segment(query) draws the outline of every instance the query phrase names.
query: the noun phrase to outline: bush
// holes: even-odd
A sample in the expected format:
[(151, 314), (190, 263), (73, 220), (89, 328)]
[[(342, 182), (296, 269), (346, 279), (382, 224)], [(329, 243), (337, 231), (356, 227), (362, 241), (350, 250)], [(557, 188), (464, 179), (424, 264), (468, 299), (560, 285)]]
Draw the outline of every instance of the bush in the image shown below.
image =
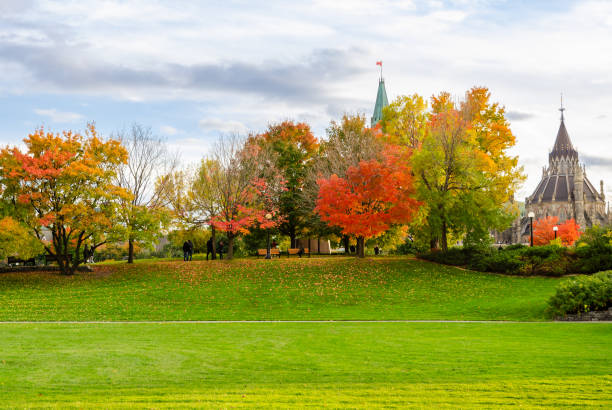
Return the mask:
[(571, 271), (577, 273), (591, 273), (608, 270), (612, 269), (612, 246), (606, 244), (604, 245), (594, 245), (579, 246), (575, 251), (575, 259), (570, 268)]
[(556, 245), (549, 245), (545, 246), (527, 247), (517, 252), (521, 252), (521, 258), (524, 264), (521, 269), (521, 273), (527, 275), (536, 275), (559, 276), (567, 273), (568, 263), (566, 256), (566, 248)]
[(515, 251), (499, 251), (487, 256), (472, 260), (468, 266), (473, 270), (490, 272), (509, 273), (514, 274), (519, 273), (524, 264), (520, 257), (520, 253)]
[(427, 260), (443, 264), (458, 266), (464, 266), (470, 264), (470, 261), (479, 260), (491, 254), (494, 250), (490, 249), (470, 247), (454, 247), (449, 249), (445, 252), (441, 251), (435, 251), (419, 254), (418, 257)]
[(612, 271), (605, 271), (589, 276), (582, 276), (569, 279), (563, 282), (557, 287), (556, 292), (551, 298), (548, 303), (548, 310), (552, 315), (557, 316), (593, 311), (598, 311), (605, 310), (612, 307)]

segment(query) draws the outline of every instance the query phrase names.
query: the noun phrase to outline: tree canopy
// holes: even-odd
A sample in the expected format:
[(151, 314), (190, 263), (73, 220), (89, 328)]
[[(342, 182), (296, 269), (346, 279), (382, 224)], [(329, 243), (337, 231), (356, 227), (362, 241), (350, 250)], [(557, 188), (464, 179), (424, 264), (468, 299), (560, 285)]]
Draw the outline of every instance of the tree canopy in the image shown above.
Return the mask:
[(17, 148), (5, 148), (0, 151), (0, 180), (3, 186), (2, 199), (12, 205), (12, 215), (41, 241), (45, 238), (45, 230), (51, 233), (51, 243), (43, 242), (46, 252), (57, 258), (61, 271), (66, 274), (72, 274), (83, 261), (82, 250), (87, 242), (96, 239), (102, 242), (119, 227), (115, 220), (118, 198), (130, 198), (130, 193), (112, 183), (118, 167), (127, 161), (127, 152), (118, 141), (110, 139), (106, 141), (99, 138), (94, 125), (90, 123), (85, 134), (71, 131), (52, 133), (40, 128), (23, 140), (27, 150), (23, 152)]

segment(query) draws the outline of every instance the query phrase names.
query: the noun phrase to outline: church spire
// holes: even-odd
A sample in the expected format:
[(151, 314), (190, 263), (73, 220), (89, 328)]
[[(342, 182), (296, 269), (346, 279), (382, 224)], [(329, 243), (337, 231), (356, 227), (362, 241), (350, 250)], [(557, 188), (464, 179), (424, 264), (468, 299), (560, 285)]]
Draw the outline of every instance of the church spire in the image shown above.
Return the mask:
[(572, 144), (564, 122), (564, 113), (565, 109), (563, 106), (563, 100), (561, 94), (561, 106), (559, 110), (561, 113), (560, 124), (556, 139), (552, 150), (549, 156), (551, 158), (567, 156), (567, 157), (578, 158), (578, 153), (574, 148)]
[(371, 119), (371, 127), (373, 127), (381, 120), (383, 108), (389, 105), (386, 92), (384, 80), (382, 76), (382, 60), (375, 63), (381, 67), (379, 83), (378, 88), (376, 101), (372, 118)]

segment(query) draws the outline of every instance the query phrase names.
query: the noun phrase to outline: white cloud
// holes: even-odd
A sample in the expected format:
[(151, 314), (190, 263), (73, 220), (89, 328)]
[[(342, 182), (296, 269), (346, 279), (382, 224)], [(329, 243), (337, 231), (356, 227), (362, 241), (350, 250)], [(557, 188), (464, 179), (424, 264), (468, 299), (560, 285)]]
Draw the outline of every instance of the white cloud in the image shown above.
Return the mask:
[[(136, 102), (134, 106), (177, 100), (186, 111), (166, 111), (157, 126), (165, 135), (182, 137), (247, 131), (247, 125), (257, 130), (269, 123), (285, 119), (308, 119), (320, 137), (329, 121), (344, 113), (366, 109), (365, 116), (371, 115), (377, 86), (377, 60), (382, 59), (389, 98), (416, 92), (427, 97), (444, 89), (459, 97), (472, 85), (486, 85), (492, 90), (494, 100), (506, 106), (518, 144), (514, 150), (530, 175), (519, 198), (531, 193), (538, 181), (558, 129), (558, 100), (560, 91), (566, 96), (566, 123), (572, 139), (582, 155), (601, 155), (612, 150), (608, 129), (612, 129), (612, 117), (605, 107), (612, 107), (612, 57), (607, 40), (612, 37), (612, 1), (518, 2), (477, 0), (423, 1), (360, 0), (272, 2), (181, 2), (181, 7), (165, 0), (106, 0), (103, 8), (91, 0), (0, 2), (0, 93), (19, 99), (19, 95), (56, 94), (65, 97), (92, 96)], [(46, 109), (36, 113), (57, 121), (72, 122), (82, 118), (79, 114)], [(601, 176), (612, 186), (612, 167), (595, 166), (588, 175), (597, 181)], [(129, 122), (141, 112), (123, 113), (128, 119), (113, 116), (106, 122)], [(184, 145), (199, 151), (200, 140), (182, 141)], [(67, 110), (83, 110), (78, 106), (60, 105)], [(100, 112), (94, 102), (86, 112)], [(197, 106), (189, 114), (189, 105)], [(6, 135), (18, 133), (1, 130)]]
[(173, 136), (180, 132), (179, 131), (177, 128), (167, 125), (162, 125), (164, 126), (160, 126), (160, 131), (164, 134), (169, 136)]
[(215, 131), (223, 133), (245, 133), (249, 130), (244, 124), (238, 121), (230, 120), (223, 120), (216, 118), (206, 118), (199, 121), (199, 126), (202, 130), (209, 131)]
[(66, 112), (60, 111), (56, 109), (35, 109), (34, 111), (37, 115), (48, 117), (52, 122), (59, 123), (68, 123), (75, 122), (84, 118), (81, 114), (76, 113), (72, 112)]

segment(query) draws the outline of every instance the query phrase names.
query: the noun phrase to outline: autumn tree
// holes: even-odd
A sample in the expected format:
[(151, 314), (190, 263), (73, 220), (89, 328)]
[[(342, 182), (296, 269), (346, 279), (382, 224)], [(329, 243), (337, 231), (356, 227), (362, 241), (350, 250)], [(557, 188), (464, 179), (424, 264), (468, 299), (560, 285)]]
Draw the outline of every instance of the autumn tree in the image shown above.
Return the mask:
[(425, 99), (417, 94), (410, 96), (400, 96), (388, 106), (384, 108), (384, 115), (380, 122), (381, 127), (384, 135), (388, 137), (391, 143), (398, 144), (414, 149), (418, 148), (426, 135), (428, 122), (427, 103)]
[(117, 168), (127, 161), (127, 153), (118, 141), (110, 139), (104, 142), (98, 135), (94, 125), (90, 123), (85, 134), (69, 131), (55, 134), (38, 129), (23, 140), (28, 151), (24, 152), (17, 148), (5, 148), (0, 151), (0, 183), (3, 187), (2, 199), (13, 206), (12, 214), (39, 240), (43, 242), (45, 231), (50, 231), (52, 238), (51, 243), (44, 243), (46, 254), (56, 257), (62, 274), (72, 274), (83, 261), (83, 246), (95, 237), (99, 241), (92, 246), (98, 246), (117, 228), (115, 217), (118, 199), (130, 197), (128, 193), (113, 183)]
[[(476, 87), (468, 91), (463, 101), (456, 105), (448, 92), (432, 97), (431, 106), (425, 131), (417, 133), (420, 139), (412, 159), (417, 187), (417, 198), (424, 203), (421, 213), (415, 220), (419, 223), (414, 229), (429, 236), (432, 248), (439, 243), (443, 250), (447, 250), (449, 234), (464, 238), (464, 242), (475, 243), (487, 238), (491, 229), (504, 229), (514, 216), (506, 207), (520, 182), (524, 179), (521, 168), (517, 167), (517, 157), (510, 156), (508, 151), (516, 142), (505, 116), (504, 108), (490, 101), (490, 93), (486, 88)], [(409, 114), (416, 119), (421, 112), (421, 106), (415, 105), (415, 113)]]
[[(217, 170), (212, 176), (213, 191), (218, 205), (218, 212), (210, 218), (210, 223), (215, 229), (225, 232), (228, 238), (227, 251), (227, 258), (232, 260), (234, 240), (238, 235), (248, 233), (251, 228), (258, 225), (265, 227), (281, 222), (278, 209), (267, 209), (271, 201), (263, 200), (274, 192), (280, 193), (285, 182), (282, 176), (275, 167), (275, 161), (270, 151), (265, 150), (257, 144), (249, 143), (244, 139), (232, 134), (232, 136), (220, 138), (215, 147), (211, 158), (217, 165)], [(270, 213), (275, 218), (269, 222), (265, 216)]]
[(533, 222), (534, 236), (534, 245), (547, 245), (555, 239), (555, 233), (553, 229), (556, 225), (558, 229), (556, 237), (565, 246), (572, 246), (580, 237), (580, 228), (576, 223), (574, 219), (570, 219), (561, 224), (558, 223), (559, 218), (556, 216), (548, 216)]
[(280, 232), (290, 237), (291, 247), (296, 247), (296, 236), (308, 223), (308, 216), (302, 212), (302, 192), (310, 163), (317, 152), (319, 144), (317, 140), (313, 135), (308, 125), (304, 123), (295, 123), (291, 121), (285, 121), (281, 123), (269, 125), (267, 132), (252, 137), (254, 142), (274, 152), (275, 166), (281, 173), (286, 183), (286, 189), (280, 197), (279, 210), (284, 220), (280, 227)]
[(322, 220), (315, 210), (319, 193), (319, 185), (317, 181), (322, 178), (327, 179), (334, 175), (344, 179), (349, 167), (357, 167), (361, 161), (382, 160), (382, 153), (384, 142), (376, 137), (375, 131), (366, 126), (366, 118), (362, 115), (351, 115), (345, 114), (340, 122), (332, 121), (327, 130), (327, 139), (321, 143), (319, 153), (314, 158), (307, 174), (305, 183), (301, 194), (302, 198), (302, 205), (300, 209), (308, 220), (309, 230), (323, 236), (332, 234), (341, 236), (347, 254), (349, 251), (349, 234), (343, 234), (341, 227), (330, 225)]
[(36, 256), (45, 251), (42, 244), (27, 228), (12, 217), (6, 216), (0, 219), (0, 259), (4, 259), (8, 256), (17, 256), (23, 259), (28, 259)]
[(220, 212), (220, 202), (221, 194), (218, 183), (223, 178), (220, 174), (222, 171), (217, 162), (209, 158), (203, 158), (195, 171), (180, 171), (174, 173), (172, 184), (172, 207), (180, 223), (191, 229), (197, 229), (210, 225), (213, 250), (212, 258), (216, 260), (216, 228), (211, 222), (213, 217), (217, 216)]
[(144, 127), (138, 124), (134, 124), (129, 132), (118, 132), (116, 137), (128, 152), (128, 162), (120, 167), (114, 183), (131, 193), (131, 197), (120, 200), (119, 214), (122, 222), (126, 229), (126, 238), (128, 242), (128, 263), (134, 263), (134, 245), (137, 241), (142, 246), (151, 246), (160, 235), (162, 231), (169, 223), (170, 217), (168, 210), (170, 185), (168, 180), (169, 176), (177, 165), (177, 159), (169, 152), (165, 143), (162, 139), (154, 136), (150, 128)]
[(419, 204), (413, 197), (414, 192), (411, 171), (409, 165), (409, 152), (396, 146), (387, 146), (381, 160), (372, 159), (360, 161), (357, 166), (349, 166), (343, 177), (334, 174), (327, 178), (318, 179), (319, 191), (316, 209), (322, 219), (331, 225), (340, 227), (343, 234), (357, 237), (358, 257), (364, 257), (364, 241), (369, 238), (376, 237), (387, 231), (394, 225), (409, 223)]

